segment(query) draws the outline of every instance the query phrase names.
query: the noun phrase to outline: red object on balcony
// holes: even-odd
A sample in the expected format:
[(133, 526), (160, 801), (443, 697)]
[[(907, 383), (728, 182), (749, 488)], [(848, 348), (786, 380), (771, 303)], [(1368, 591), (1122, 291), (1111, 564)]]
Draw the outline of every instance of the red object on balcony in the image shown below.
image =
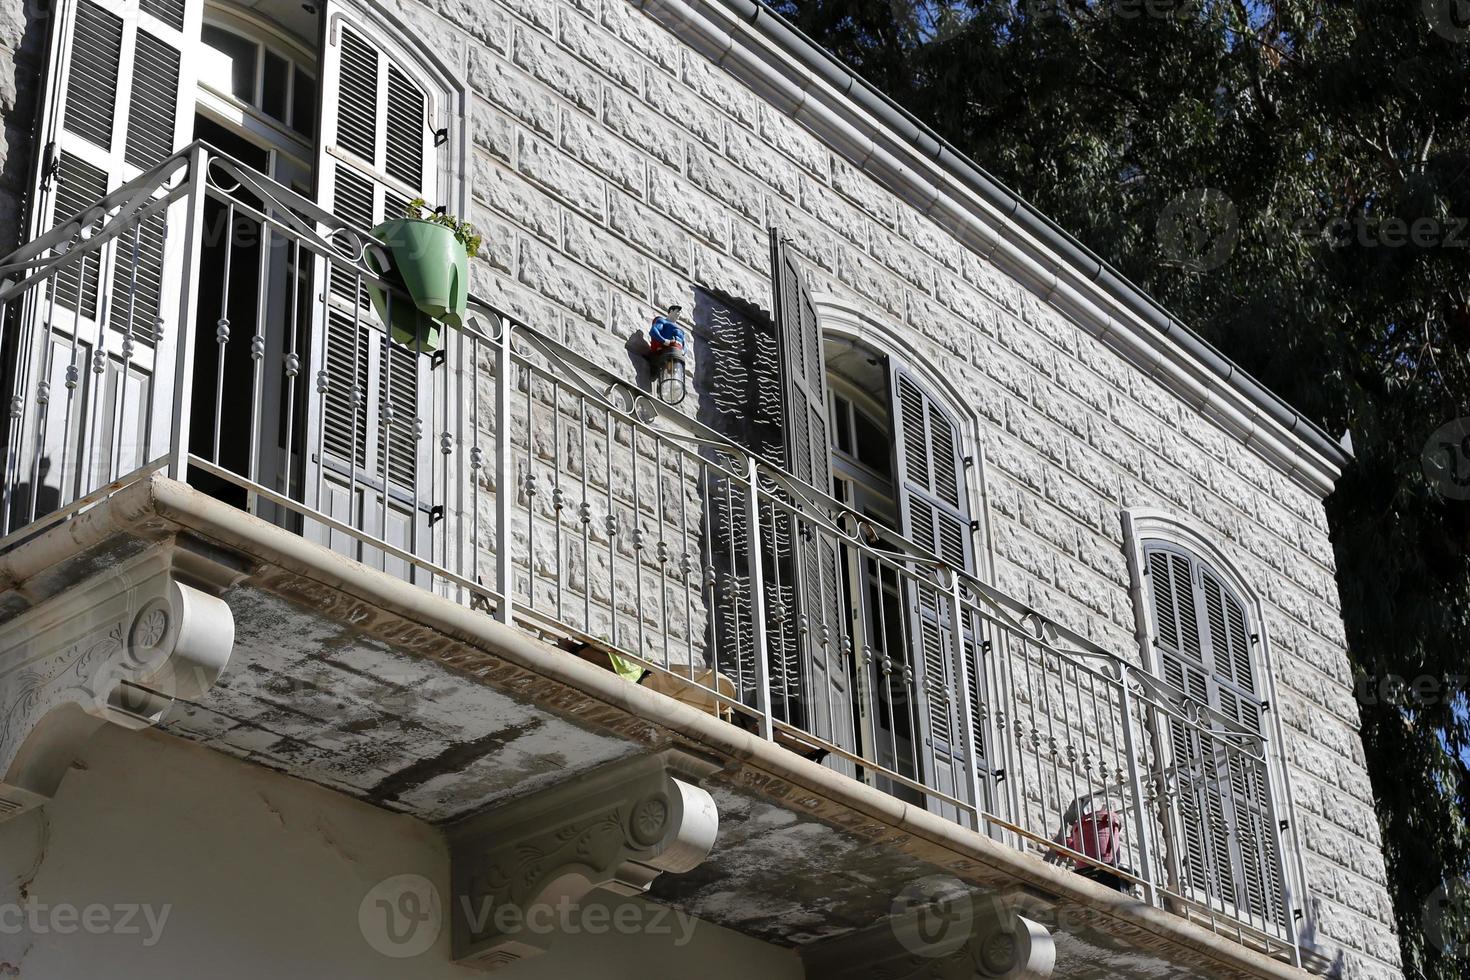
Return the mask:
[(1111, 867), (1117, 867), (1121, 838), (1122, 816), (1114, 811), (1105, 809), (1091, 811), (1077, 820), (1068, 833), (1065, 845), (1070, 849)]

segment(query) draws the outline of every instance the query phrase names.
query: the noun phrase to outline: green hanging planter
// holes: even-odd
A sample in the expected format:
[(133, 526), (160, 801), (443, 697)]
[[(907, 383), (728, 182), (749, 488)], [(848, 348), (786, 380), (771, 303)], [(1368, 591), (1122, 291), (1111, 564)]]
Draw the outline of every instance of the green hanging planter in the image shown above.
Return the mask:
[[(395, 295), (392, 305), (390, 331), (394, 341), (411, 345), (417, 340), (425, 352), (437, 351), (441, 345), (440, 324), (460, 328), (465, 319), (469, 278), (469, 254), (452, 229), (440, 223), (406, 217), (386, 221), (372, 229), (371, 234), (386, 246), (392, 257), (391, 268), (383, 269), (370, 251), (368, 257), (370, 267), (390, 282), (400, 284), (413, 302), (407, 303), (402, 295)], [(389, 299), (381, 287), (369, 286), (370, 298), (381, 321), (389, 322)]]

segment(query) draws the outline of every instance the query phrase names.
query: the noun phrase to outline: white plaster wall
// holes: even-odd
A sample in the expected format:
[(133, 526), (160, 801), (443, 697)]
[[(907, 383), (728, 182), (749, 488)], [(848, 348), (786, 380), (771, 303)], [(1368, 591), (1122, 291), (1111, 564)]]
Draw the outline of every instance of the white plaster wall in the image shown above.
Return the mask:
[[(130, 733), (108, 725), (94, 737), (48, 807), (0, 824), (0, 976), (24, 980), (105, 977), (109, 980), (375, 980), (467, 980), (484, 974), (450, 963), (447, 927), (427, 950), (410, 958), (389, 957), (372, 948), (359, 924), (359, 906), (375, 884), (398, 874), (420, 874), (448, 895), (447, 853), (438, 832), (421, 822), (351, 801), (346, 797), (159, 733)], [(804, 974), (796, 955), (701, 921), (666, 917), (655, 927), (656, 906), (603, 894), (588, 902), (604, 910), (582, 921), (583, 932), (558, 936), (550, 953), (496, 972), (504, 980), (591, 977), (607, 980), (697, 976), (702, 980), (733, 980), (756, 975), (773, 980), (797, 980)], [(590, 934), (600, 921), (646, 923), (648, 928)], [(122, 909), (135, 905), (152, 908), (124, 922)], [(98, 929), (104, 924), (139, 929), (136, 933)], [(40, 930), (25, 923), (34, 908)]]

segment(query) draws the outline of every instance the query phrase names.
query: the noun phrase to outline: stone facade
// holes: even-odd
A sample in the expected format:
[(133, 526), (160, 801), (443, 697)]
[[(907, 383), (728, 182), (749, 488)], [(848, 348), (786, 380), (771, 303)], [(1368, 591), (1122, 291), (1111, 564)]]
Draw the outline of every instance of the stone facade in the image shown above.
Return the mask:
[[(632, 381), (637, 375), (627, 338), (670, 304), (694, 310), (700, 288), (770, 306), (770, 261), (766, 229), (772, 225), (791, 239), (816, 290), (912, 337), (914, 356), (941, 367), (969, 413), (967, 439), (984, 453), (990, 537), (980, 545), (994, 561), (994, 584), (1110, 650), (1135, 661), (1139, 651), (1121, 513), (1134, 507), (1177, 513), (1213, 530), (1219, 546), (1257, 590), (1269, 636), (1309, 890), (1305, 935), (1345, 978), (1399, 977), (1399, 958), (1335, 586), (1332, 548), (1320, 499), (991, 263), (975, 247), (926, 217), (678, 36), (624, 0), (400, 0), (392, 7), (468, 85), (472, 151), (466, 181), (485, 246), (473, 269), (474, 292)], [(30, 160), (30, 103), (44, 18), (12, 0), (0, 22), (0, 109), (5, 119), (5, 161), (0, 176), (0, 227), (12, 228)], [(598, 598), (627, 587), (619, 580), (590, 585)]]
[(698, 286), (769, 305), (768, 225), (794, 240), (814, 287), (912, 334), (921, 355), (942, 366), (975, 411), (974, 439), (985, 453), (996, 585), (1123, 657), (1138, 658), (1120, 512), (1131, 507), (1176, 512), (1216, 531), (1220, 546), (1258, 590), (1270, 639), (1310, 893), (1307, 936), (1345, 977), (1395, 977), (1399, 959), (1339, 613), (1332, 551), (1321, 501), (969, 248), (828, 148), (822, 141), (625, 0), (528, 1), (474, 6), (443, 0), (429, 7), (401, 6), (451, 64), (463, 64), (471, 92), (473, 217), (489, 245), (475, 269), (475, 292), (632, 380), (636, 375), (625, 341), (657, 312), (676, 303), (693, 310)]
[(31, 147), (39, 84), (44, 72), (44, 58), (49, 22), (48, 3), (6, 3), (0, 11), (0, 120), (4, 123), (0, 137), (0, 237), (0, 243), (7, 251), (18, 244), (25, 223), (22, 219), (34, 162)]

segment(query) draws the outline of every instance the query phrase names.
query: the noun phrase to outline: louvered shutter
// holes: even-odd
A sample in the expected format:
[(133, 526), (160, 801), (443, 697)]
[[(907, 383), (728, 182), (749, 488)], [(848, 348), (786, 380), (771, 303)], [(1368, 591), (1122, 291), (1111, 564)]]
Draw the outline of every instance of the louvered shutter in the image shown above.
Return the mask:
[[(1199, 898), (1264, 925), (1286, 924), (1275, 832), (1268, 822), (1270, 782), (1258, 749), (1249, 753), (1238, 750), (1239, 739), (1227, 735), (1217, 723), (1203, 722), (1193, 727), (1171, 717), (1168, 726), (1169, 757), (1179, 791), (1177, 806), (1177, 859), (1180, 886)], [(1156, 629), (1154, 643), (1164, 681), (1257, 734), (1263, 730), (1253, 652), (1245, 606), (1216, 573), (1193, 556), (1167, 545), (1145, 546), (1145, 561)]]
[[(958, 423), (910, 371), (891, 361), (890, 374), (902, 532), (918, 547), (943, 559), (950, 567), (967, 573), (973, 569), (972, 541)], [(946, 793), (969, 802), (968, 766), (972, 759), (982, 773), (986, 768), (981, 721), (983, 717), (974, 623), (967, 617), (961, 617), (963, 653), (971, 682), (963, 696), (969, 700), (974, 745), (962, 745), (960, 682), (956, 675), (949, 595), (921, 578), (905, 586), (909, 622), (917, 625), (910, 637), (920, 721), (923, 726), (921, 760), (931, 784)]]
[[(781, 609), (796, 612), (776, 624), (772, 645), (778, 660), (771, 673), (785, 681), (792, 722), (850, 752), (856, 749), (851, 687), (837, 545), (833, 538), (810, 523), (794, 522), (786, 515), (774, 514), (774, 544), (782, 567), (791, 569), (789, 577), (782, 575)], [(826, 376), (821, 328), (812, 294), (790, 248), (774, 229), (771, 234), (777, 344), (783, 391), (784, 465), (798, 480), (827, 494), (833, 489), (826, 401)], [(828, 763), (841, 771), (852, 773), (851, 763), (835, 758)]]
[[(36, 410), (17, 439), (26, 457), (44, 461), (46, 487), (36, 489), (37, 500), (62, 504), (162, 452), (170, 405), (166, 398), (148, 400), (147, 392), (170, 389), (183, 249), (168, 257), (162, 243), (168, 215), (160, 212), (79, 258), (27, 297), (16, 312), (27, 321), (15, 327), (15, 337), (30, 337), (33, 345), (16, 363), (52, 364), (51, 377), (29, 380)], [(78, 218), (95, 229), (102, 217), (95, 203), (187, 144), (192, 128), (193, 78), (181, 53), (198, 34), (202, 0), (140, 3), (136, 0), (62, 0), (50, 8), (51, 39), (36, 132), (40, 158), (23, 231), (28, 240)], [(117, 428), (91, 424), (96, 413), (108, 413), (116, 403), (128, 421)], [(40, 385), (53, 392), (42, 405)], [(153, 418), (147, 418), (143, 404), (152, 404)]]
[[(46, 158), (31, 217), (35, 235), (69, 218), (98, 197), (99, 184), (108, 192), (147, 170), (188, 143), (192, 135), (194, 88), (192, 65), (181, 53), (198, 42), (202, 4), (199, 0), (76, 0), (58, 5), (42, 127)], [(98, 318), (97, 297), (104, 274), (112, 297), (106, 320), (116, 330), (130, 329), (135, 339), (155, 343), (158, 318), (171, 319), (174, 311), (165, 308), (165, 215), (146, 220), (137, 235), (122, 235), (103, 270), (91, 270), (78, 298), (76, 275), (58, 281), (58, 302), (90, 321)]]
[[(321, 508), (329, 515), (409, 552), (424, 553), (429, 541), (429, 516), (437, 502), (429, 498), (429, 396), (435, 363), (431, 353), (392, 340), (373, 310), (366, 287), (346, 270), (319, 260), (314, 275), (327, 294), (314, 317), (311, 376), (319, 390), (308, 412), (308, 432), (322, 431), (321, 456), (307, 469), (321, 468)], [(317, 166), (318, 200), (354, 228), (365, 232), (383, 220), (402, 216), (407, 202), (418, 196), (435, 203), (439, 190), (433, 132), (442, 104), (372, 28), (353, 19), (339, 3), (327, 3), (327, 41), (321, 63), (322, 112)], [(402, 562), (384, 558), (347, 536), (316, 529), (334, 547), (407, 576), (410, 571)]]

